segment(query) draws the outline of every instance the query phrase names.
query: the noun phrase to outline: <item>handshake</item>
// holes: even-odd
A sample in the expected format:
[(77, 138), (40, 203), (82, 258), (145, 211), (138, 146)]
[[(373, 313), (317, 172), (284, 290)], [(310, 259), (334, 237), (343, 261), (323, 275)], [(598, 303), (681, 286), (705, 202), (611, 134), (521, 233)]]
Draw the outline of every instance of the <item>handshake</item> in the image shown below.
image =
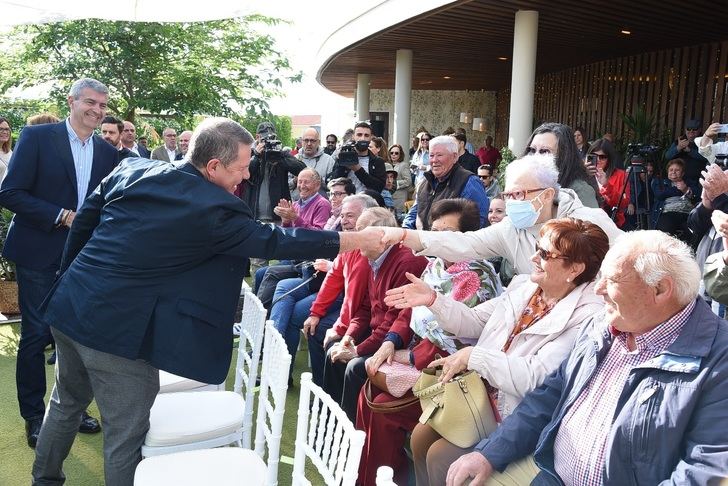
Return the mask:
[(356, 232), (344, 232), (340, 233), (340, 253), (358, 249), (366, 256), (374, 254), (380, 254), (388, 247), (397, 244), (402, 244), (416, 251), (422, 249), (421, 244), (416, 232), (397, 227), (391, 227), (371, 226)]

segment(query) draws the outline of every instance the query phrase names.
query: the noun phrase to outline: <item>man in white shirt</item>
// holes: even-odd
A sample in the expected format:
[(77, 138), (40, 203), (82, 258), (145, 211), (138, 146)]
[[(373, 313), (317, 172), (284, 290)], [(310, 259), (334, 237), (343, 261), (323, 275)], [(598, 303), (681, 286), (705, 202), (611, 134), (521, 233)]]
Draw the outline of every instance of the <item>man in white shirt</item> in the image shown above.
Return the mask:
[(163, 130), (163, 137), (164, 143), (162, 146), (158, 147), (152, 151), (151, 158), (157, 160), (163, 160), (167, 162), (170, 162), (174, 161), (177, 155), (177, 135), (175, 129), (168, 127)]

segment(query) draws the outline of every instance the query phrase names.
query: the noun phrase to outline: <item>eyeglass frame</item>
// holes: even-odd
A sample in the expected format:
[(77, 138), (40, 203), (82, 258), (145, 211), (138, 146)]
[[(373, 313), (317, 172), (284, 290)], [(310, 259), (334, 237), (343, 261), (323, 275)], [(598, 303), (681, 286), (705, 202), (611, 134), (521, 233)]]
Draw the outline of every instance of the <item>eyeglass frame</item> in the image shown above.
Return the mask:
[(9, 128), (0, 128), (0, 132), (12, 133), (10, 132), (13, 131)]
[(535, 252), (543, 261), (547, 261), (557, 259), (569, 260), (569, 257), (565, 255), (557, 255), (551, 252), (544, 249), (535, 241)]
[[(541, 187), (543, 188), (529, 189), (513, 191), (501, 192), (501, 196), (502, 196), (504, 200), (510, 199), (520, 201), (526, 200), (528, 194), (546, 190), (549, 187)], [(518, 192), (523, 192), (523, 197), (519, 198), (515, 197), (511, 197), (516, 193), (520, 193)]]

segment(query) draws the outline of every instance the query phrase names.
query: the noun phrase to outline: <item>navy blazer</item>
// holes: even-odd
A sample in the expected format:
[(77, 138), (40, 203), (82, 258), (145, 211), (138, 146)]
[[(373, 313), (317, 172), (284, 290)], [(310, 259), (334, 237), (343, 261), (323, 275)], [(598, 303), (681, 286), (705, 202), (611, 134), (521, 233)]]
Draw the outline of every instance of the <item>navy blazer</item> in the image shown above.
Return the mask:
[(339, 233), (298, 229), (288, 230), (255, 221), (249, 207), (243, 201), (207, 180), (189, 163), (177, 164), (138, 158), (126, 158), (86, 201), (74, 221), (61, 265), (62, 274), (46, 300), (45, 321), (87, 347), (131, 359), (144, 359), (159, 369), (208, 383), (222, 383), (229, 369), (232, 350), (232, 326), (244, 271), (244, 257), (302, 259), (334, 257), (339, 249)]
[[(78, 205), (76, 174), (65, 120), (58, 123), (24, 127), (22, 131), (11, 158), (6, 176), (0, 187), (0, 205), (13, 211), (15, 215), (10, 226), (3, 251), (3, 256), (22, 266), (37, 270), (59, 264), (68, 233), (68, 227), (55, 228), (55, 222), (61, 209), (76, 209)], [(118, 163), (118, 151), (99, 136), (93, 135), (94, 153), (92, 170), (87, 193), (81, 196), (85, 198)]]

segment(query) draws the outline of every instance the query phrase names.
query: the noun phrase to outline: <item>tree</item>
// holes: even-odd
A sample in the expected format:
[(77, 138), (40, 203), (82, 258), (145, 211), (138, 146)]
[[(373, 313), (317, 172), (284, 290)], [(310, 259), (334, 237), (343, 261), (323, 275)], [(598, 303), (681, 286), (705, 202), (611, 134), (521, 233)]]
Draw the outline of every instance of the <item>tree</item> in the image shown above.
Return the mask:
[(292, 71), (286, 58), (275, 49), (273, 39), (256, 31), (257, 27), (276, 24), (279, 20), (258, 15), (199, 23), (147, 23), (83, 20), (18, 27), (10, 37), (21, 44), (14, 47), (2, 63), (5, 81), (0, 81), (0, 93), (12, 87), (30, 87), (49, 80), (54, 80), (51, 96), (62, 107), (71, 82), (82, 77), (94, 77), (110, 87), (109, 110), (132, 122), (138, 109), (189, 120), (196, 114), (230, 116), (235, 112), (267, 112), (266, 99), (277, 93), (284, 79), (299, 81), (301, 75)]

